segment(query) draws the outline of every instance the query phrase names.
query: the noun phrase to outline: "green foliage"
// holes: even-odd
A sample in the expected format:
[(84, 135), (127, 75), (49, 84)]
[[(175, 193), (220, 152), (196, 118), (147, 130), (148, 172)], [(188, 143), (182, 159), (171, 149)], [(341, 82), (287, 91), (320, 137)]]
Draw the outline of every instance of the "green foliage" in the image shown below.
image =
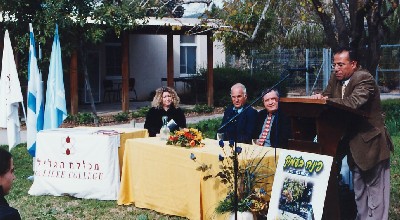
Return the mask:
[(74, 121), (79, 124), (90, 124), (94, 122), (94, 118), (92, 114), (90, 113), (85, 112), (83, 113), (79, 113), (74, 117)]
[(384, 100), (381, 102), (382, 106), (382, 110), (385, 114), (385, 122), (389, 132), (392, 135), (398, 135), (400, 132), (400, 99), (387, 99), (389, 100)]
[(192, 110), (193, 112), (200, 113), (212, 113), (214, 109), (213, 107), (206, 105), (205, 104), (201, 105), (196, 104)]
[(137, 110), (132, 112), (131, 114), (132, 118), (145, 117), (146, 117), (147, 114), (151, 107), (145, 106), (147, 107), (142, 107)]
[[(386, 44), (398, 44), (400, 39), (400, 14), (399, 10), (394, 10), (393, 15), (387, 18), (384, 22), (383, 27), (384, 31), (383, 34), (385, 35), (384, 42)], [(382, 6), (383, 10), (385, 13), (390, 10), (391, 6), (390, 4), (393, 4), (389, 1), (390, 2), (385, 1)]]
[(144, 214), (140, 214), (142, 215), (137, 216), (137, 220), (148, 220), (148, 216)]
[[(255, 72), (252, 76), (249, 70), (241, 70), (233, 68), (227, 67), (220, 67), (214, 69), (214, 97), (220, 97), (214, 100), (214, 106), (222, 106), (224, 107), (232, 103), (230, 96), (230, 90), (232, 85), (239, 82), (245, 85), (247, 89), (248, 102), (252, 102), (252, 100), (256, 99), (260, 95), (262, 91), (270, 87), (280, 80), (279, 74), (270, 72), (263, 71)], [(280, 88), (280, 95), (285, 96), (287, 92), (285, 84), (283, 83)]]
[(382, 106), (382, 111), (385, 112), (386, 118), (387, 119), (398, 119), (399, 122), (400, 120), (400, 99), (386, 99), (388, 100), (384, 100), (381, 102)]
[(115, 115), (113, 115), (114, 120), (118, 122), (121, 122), (129, 120), (129, 113), (125, 112), (121, 112)]
[(394, 135), (399, 135), (400, 133), (400, 125), (399, 120), (387, 119), (386, 119), (385, 123), (389, 133), (390, 134), (393, 136)]
[[(217, 214), (221, 214), (229, 212), (233, 212), (231, 211), (234, 210), (233, 203), (234, 205), (234, 198), (233, 193), (230, 193), (225, 199), (220, 201), (217, 206), (215, 210), (215, 211)], [(239, 212), (244, 212), (249, 211), (249, 208), (248, 203), (250, 202), (249, 199), (243, 199), (238, 202), (238, 207), (237, 207)]]
[[(247, 56), (251, 54), (252, 50), (263, 51), (267, 51), (278, 46), (307, 48), (314, 47), (323, 46), (324, 32), (318, 18), (315, 13), (310, 13), (313, 9), (312, 4), (301, 4), (297, 1), (270, 1), (248, 0), (233, 0), (224, 2), (223, 8), (211, 7), (211, 10), (206, 12), (206, 16), (223, 20), (224, 24), (231, 28), (216, 33), (215, 37), (222, 40), (228, 53), (240, 56)], [(267, 8), (264, 18), (262, 12)]]
[(75, 120), (75, 116), (70, 114), (68, 114), (66, 119), (63, 121), (68, 122), (74, 122)]
[(400, 199), (399, 201), (400, 195), (400, 136), (398, 135), (396, 136), (392, 136), (393, 141), (395, 146), (394, 148), (394, 152), (391, 156), (391, 169), (390, 173), (391, 175), (390, 182), (391, 180), (390, 206), (389, 215), (389, 219), (400, 219)]
[(216, 139), (216, 135), (217, 131), (221, 124), (222, 120), (222, 118), (214, 118), (216, 119), (212, 119), (204, 120), (192, 125), (188, 125), (188, 127), (192, 127), (197, 129), (202, 132), (204, 138)]

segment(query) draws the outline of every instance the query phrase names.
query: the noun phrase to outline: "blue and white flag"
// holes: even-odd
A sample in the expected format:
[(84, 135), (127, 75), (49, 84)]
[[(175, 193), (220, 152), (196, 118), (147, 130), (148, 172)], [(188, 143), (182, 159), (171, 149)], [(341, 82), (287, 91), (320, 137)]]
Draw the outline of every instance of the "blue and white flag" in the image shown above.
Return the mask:
[(26, 123), (27, 127), (27, 149), (31, 156), (35, 157), (36, 143), (36, 137), (38, 131), (43, 130), (44, 114), (43, 86), (42, 77), (37, 64), (37, 59), (35, 47), (35, 42), (32, 24), (29, 24), (30, 32), (30, 45), (29, 50), (28, 73), (28, 80), (27, 103), (27, 119)]
[(2, 67), (0, 79), (0, 127), (7, 128), (7, 137), (8, 141), (9, 149), (10, 150), (18, 144), (20, 143), (20, 124), (18, 112), (19, 102), (23, 102), (23, 99), (19, 80), (17, 70), (10, 39), (8, 30), (6, 30), (4, 37), (4, 46), (2, 62)]
[(61, 50), (58, 32), (58, 25), (56, 25), (55, 34), (53, 42), (50, 63), (48, 79), (47, 83), (46, 100), (44, 118), (46, 119), (44, 122), (44, 129), (49, 129), (58, 128), (62, 124), (63, 120), (67, 117), (67, 113), (65, 96), (65, 92), (63, 78), (63, 72), (61, 56)]

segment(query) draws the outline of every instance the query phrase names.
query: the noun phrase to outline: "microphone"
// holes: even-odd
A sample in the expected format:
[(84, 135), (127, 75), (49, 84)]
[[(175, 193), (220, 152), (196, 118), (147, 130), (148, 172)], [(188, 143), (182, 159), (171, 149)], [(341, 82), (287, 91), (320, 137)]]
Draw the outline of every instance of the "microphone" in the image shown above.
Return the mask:
[(307, 68), (303, 67), (305, 68), (287, 68), (286, 70), (291, 73), (296, 72), (307, 72), (312, 73), (314, 72), (314, 68), (312, 67)]

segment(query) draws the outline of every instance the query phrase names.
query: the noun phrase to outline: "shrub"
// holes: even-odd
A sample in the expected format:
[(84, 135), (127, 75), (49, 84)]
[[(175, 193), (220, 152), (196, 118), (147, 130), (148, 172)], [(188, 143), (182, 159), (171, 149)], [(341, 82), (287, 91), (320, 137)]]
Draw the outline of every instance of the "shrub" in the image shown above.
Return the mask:
[(198, 113), (212, 113), (214, 109), (214, 108), (204, 104), (202, 105), (195, 105), (192, 111)]
[(68, 122), (72, 122), (76, 121), (76, 117), (74, 115), (68, 114), (66, 119), (63, 121)]
[(94, 122), (94, 118), (92, 114), (90, 113), (78, 113), (75, 117), (74, 121), (79, 124), (89, 124)]
[(129, 113), (125, 112), (121, 112), (115, 115), (113, 115), (114, 120), (118, 122), (121, 122), (129, 120)]
[(138, 110), (132, 112), (131, 114), (132, 118), (145, 117), (146, 117), (147, 114), (151, 107), (146, 106), (146, 107), (139, 108)]
[(213, 139), (215, 139), (217, 131), (221, 124), (222, 120), (222, 118), (216, 118), (214, 119), (210, 119), (201, 121), (196, 124), (190, 125), (187, 127), (193, 127), (203, 132), (203, 137)]

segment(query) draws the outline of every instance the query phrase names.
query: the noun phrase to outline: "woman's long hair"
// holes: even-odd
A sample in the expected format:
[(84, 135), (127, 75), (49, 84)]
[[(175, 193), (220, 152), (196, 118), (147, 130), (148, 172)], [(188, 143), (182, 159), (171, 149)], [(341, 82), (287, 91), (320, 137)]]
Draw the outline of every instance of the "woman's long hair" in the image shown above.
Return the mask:
[(169, 92), (172, 97), (172, 101), (171, 106), (178, 108), (180, 101), (180, 99), (176, 92), (173, 88), (167, 87), (161, 87), (156, 90), (156, 93), (151, 104), (152, 106), (153, 107), (158, 108), (162, 108), (163, 106), (163, 102), (162, 98), (163, 96), (163, 92)]

